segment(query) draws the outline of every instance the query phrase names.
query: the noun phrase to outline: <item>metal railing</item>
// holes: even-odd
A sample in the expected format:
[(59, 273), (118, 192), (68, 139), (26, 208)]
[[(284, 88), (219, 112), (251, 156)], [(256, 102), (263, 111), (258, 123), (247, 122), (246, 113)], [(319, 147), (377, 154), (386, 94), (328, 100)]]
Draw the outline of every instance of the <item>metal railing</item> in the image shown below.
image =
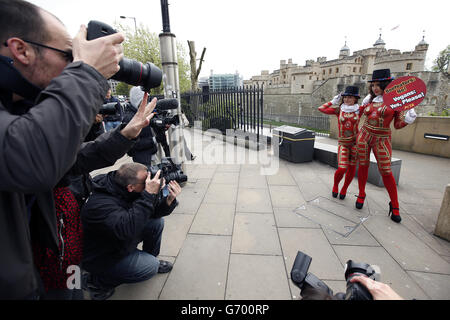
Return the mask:
[(181, 106), (187, 117), (190, 122), (201, 121), (203, 130), (207, 130), (213, 128), (220, 130), (225, 135), (227, 129), (241, 130), (255, 134), (258, 142), (263, 126), (263, 86), (243, 86), (207, 92), (190, 92), (181, 94)]

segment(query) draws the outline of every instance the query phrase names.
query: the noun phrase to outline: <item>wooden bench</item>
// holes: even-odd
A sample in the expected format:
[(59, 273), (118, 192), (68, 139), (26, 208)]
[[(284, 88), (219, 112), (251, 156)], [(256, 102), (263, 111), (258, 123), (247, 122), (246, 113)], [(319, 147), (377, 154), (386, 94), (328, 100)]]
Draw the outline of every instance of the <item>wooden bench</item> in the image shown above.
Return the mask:
[[(320, 143), (315, 140), (314, 149), (314, 153), (313, 157), (314, 159), (327, 164), (335, 168), (339, 167), (338, 166), (338, 160), (337, 156), (338, 146)], [(371, 151), (370, 158), (370, 162), (368, 176), (368, 182), (375, 185), (382, 187), (384, 186), (381, 175), (380, 175), (375, 157)], [(397, 185), (399, 184), (400, 173), (401, 165), (402, 160), (397, 158), (391, 158), (391, 169), (395, 180)]]

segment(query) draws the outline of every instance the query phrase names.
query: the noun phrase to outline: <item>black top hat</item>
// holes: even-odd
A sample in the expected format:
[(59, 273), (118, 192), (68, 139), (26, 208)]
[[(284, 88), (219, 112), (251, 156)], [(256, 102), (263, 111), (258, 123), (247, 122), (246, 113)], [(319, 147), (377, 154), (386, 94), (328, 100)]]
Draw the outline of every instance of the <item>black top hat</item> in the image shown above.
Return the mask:
[(360, 98), (359, 91), (359, 87), (355, 86), (348, 86), (347, 88), (346, 86), (345, 92), (340, 95), (345, 96), (354, 96), (358, 98)]
[(390, 70), (391, 69), (380, 69), (378, 70), (374, 70), (372, 76), (372, 80), (367, 81), (369, 82), (382, 81), (390, 80), (392, 80), (395, 78), (391, 77)]

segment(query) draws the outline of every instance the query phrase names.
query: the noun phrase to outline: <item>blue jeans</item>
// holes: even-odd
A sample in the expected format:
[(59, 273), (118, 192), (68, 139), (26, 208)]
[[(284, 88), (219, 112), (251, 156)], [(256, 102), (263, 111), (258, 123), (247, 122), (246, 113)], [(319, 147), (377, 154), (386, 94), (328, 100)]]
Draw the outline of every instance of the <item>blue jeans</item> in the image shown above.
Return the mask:
[(92, 275), (93, 284), (108, 288), (112, 288), (125, 283), (134, 283), (148, 280), (158, 272), (159, 264), (159, 260), (155, 257), (159, 255), (161, 243), (161, 238), (164, 225), (164, 220), (161, 218), (157, 219), (150, 219), (146, 225), (143, 232), (143, 250), (136, 249), (117, 263), (113, 265), (99, 274)]
[(106, 132), (107, 132), (115, 128), (121, 124), (121, 121), (105, 121), (105, 128)]

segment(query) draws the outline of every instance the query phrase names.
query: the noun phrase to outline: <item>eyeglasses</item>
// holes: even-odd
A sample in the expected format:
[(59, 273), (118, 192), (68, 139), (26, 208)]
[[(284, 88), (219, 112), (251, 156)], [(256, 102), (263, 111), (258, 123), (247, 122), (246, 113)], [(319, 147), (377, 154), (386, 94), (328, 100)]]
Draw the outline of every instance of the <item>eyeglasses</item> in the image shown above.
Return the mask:
[[(73, 58), (72, 51), (66, 51), (62, 50), (52, 47), (48, 46), (35, 42), (27, 40), (21, 39), (25, 42), (30, 44), (48, 49), (53, 50), (57, 52), (61, 53), (66, 61), (71, 62), (73, 61)], [(5, 47), (8, 47), (7, 41), (5, 41), (4, 44)]]

